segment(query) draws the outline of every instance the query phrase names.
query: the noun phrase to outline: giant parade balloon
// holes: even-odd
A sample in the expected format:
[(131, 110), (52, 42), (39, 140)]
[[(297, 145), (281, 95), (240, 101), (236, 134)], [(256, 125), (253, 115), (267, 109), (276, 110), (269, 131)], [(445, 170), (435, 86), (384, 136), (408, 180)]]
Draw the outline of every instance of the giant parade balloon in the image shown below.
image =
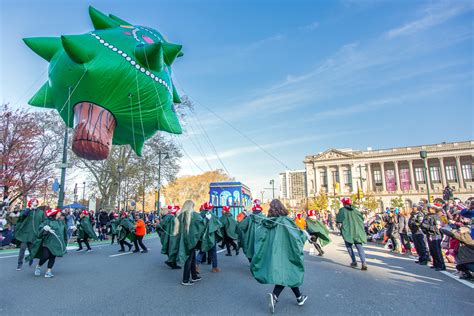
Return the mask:
[(95, 30), (81, 35), (64, 35), (60, 37), (47, 37), (25, 38), (23, 42), (37, 54), (49, 62), (48, 80), (30, 100), (29, 105), (57, 110), (67, 126), (74, 128), (72, 150), (80, 157), (91, 160), (102, 160), (107, 158), (112, 144), (123, 145), (129, 144), (140, 157), (144, 142), (158, 131), (180, 134), (182, 130), (173, 105), (181, 101), (172, 80), (171, 67), (176, 58), (182, 56), (182, 46), (168, 42), (159, 32), (149, 27), (133, 25), (113, 15), (106, 15), (89, 6), (89, 13)]

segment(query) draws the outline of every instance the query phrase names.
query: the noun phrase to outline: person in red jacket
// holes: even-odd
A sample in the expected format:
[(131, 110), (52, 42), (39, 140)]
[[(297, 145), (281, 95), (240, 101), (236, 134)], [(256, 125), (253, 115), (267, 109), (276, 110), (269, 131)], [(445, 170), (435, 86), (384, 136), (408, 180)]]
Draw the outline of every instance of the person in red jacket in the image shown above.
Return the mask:
[(147, 253), (148, 251), (147, 247), (143, 244), (143, 239), (146, 234), (146, 229), (145, 222), (138, 215), (135, 215), (135, 233), (136, 237), (134, 241), (135, 250), (132, 252), (136, 253), (140, 251), (139, 248), (139, 244), (142, 250), (141, 253)]

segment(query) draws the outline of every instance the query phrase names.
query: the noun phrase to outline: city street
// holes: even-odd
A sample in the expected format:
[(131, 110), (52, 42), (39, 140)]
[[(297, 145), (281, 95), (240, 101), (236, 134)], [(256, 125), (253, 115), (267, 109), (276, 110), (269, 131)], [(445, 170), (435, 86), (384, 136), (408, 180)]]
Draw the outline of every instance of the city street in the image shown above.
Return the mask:
[[(204, 264), (201, 268), (202, 281), (189, 287), (180, 286), (182, 270), (170, 270), (164, 263), (165, 257), (160, 254), (161, 246), (158, 238), (154, 236), (144, 241), (151, 248), (148, 254), (117, 253), (118, 246), (103, 245), (95, 246), (92, 253), (77, 253), (72, 250), (64, 258), (58, 258), (54, 270), (55, 276), (52, 280), (33, 276), (33, 268), (24, 267), (22, 271), (15, 271), (17, 258), (13, 252), (0, 253), (0, 261), (2, 292), (0, 299), (0, 314), (9, 315), (34, 314), (38, 315), (77, 314), (120, 314), (136, 314), (182, 315), (186, 314), (233, 315), (268, 315), (266, 295), (273, 287), (269, 285), (261, 285), (252, 278), (247, 261), (242, 254), (238, 257), (226, 257), (223, 252), (219, 252), (219, 263), (222, 273), (210, 273), (211, 267)], [(473, 288), (425, 266), (417, 266), (412, 258), (391, 255), (379, 246), (370, 243), (366, 248), (370, 270), (364, 272), (348, 267), (349, 259), (340, 237), (332, 235), (333, 242), (325, 248), (327, 254), (322, 258), (307, 254), (305, 281), (301, 290), (310, 297), (302, 308), (297, 305), (290, 289), (284, 290), (276, 307), (276, 314), (327, 315), (407, 315), (419, 313), (430, 315), (471, 315), (474, 309)]]

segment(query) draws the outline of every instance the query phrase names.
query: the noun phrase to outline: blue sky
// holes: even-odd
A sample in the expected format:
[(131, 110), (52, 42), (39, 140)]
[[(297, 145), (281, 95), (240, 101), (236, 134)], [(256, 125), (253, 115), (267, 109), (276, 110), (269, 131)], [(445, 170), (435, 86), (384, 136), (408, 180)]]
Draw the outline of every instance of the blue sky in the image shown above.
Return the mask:
[[(162, 32), (169, 40), (183, 45), (185, 56), (174, 63), (173, 71), (179, 90), (189, 95), (196, 103), (195, 112), (183, 124), (187, 133), (175, 138), (187, 153), (182, 162), (182, 174), (193, 174), (213, 168), (223, 168), (219, 158), (231, 175), (247, 184), (257, 193), (287, 167), (302, 170), (304, 155), (315, 154), (330, 148), (381, 148), (473, 139), (473, 6), (471, 1), (192, 1), (18, 1), (3, 0), (1, 4), (1, 85), (0, 98), (17, 106), (26, 106), (26, 101), (46, 79), (47, 63), (30, 51), (21, 41), (22, 37), (85, 33), (91, 29), (87, 8), (89, 4), (106, 13), (112, 13), (135, 24), (150, 26)], [(260, 146), (255, 145), (206, 109), (211, 109)], [(279, 161), (267, 155), (261, 148), (278, 157)]]

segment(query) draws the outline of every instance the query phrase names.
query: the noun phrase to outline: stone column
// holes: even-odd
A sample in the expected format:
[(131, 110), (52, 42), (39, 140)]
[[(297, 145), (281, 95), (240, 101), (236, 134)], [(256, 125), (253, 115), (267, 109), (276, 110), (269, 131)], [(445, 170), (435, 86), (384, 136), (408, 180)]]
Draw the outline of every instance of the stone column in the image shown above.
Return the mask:
[(373, 191), (372, 177), (371, 164), (369, 163), (367, 163), (367, 191)]
[(386, 186), (385, 175), (384, 162), (381, 162), (380, 164), (381, 168), (382, 180), (382, 191), (385, 192), (386, 192)]
[(464, 181), (462, 173), (462, 169), (460, 161), (460, 156), (457, 156), (455, 157), (456, 161), (456, 166), (458, 178), (459, 187), (462, 189), (464, 189), (465, 188)]
[(417, 188), (414, 173), (414, 162), (413, 160), (409, 160), (408, 162), (410, 174), (410, 190), (415, 191), (417, 190)]
[(441, 181), (444, 188), (445, 186), (446, 188), (447, 184), (446, 172), (443, 158), (441, 157), (442, 158), (438, 158), (440, 166), (441, 177)]
[(315, 187), (315, 191), (314, 195), (316, 196), (316, 195), (320, 190), (322, 183), (320, 177), (319, 167), (315, 166), (314, 169)]
[(337, 170), (339, 178), (339, 192), (335, 192), (341, 194), (342, 192), (344, 180), (342, 175), (341, 172), (342, 170), (341, 165), (337, 165)]
[(357, 185), (358, 182), (357, 177), (354, 177), (355, 172), (355, 168), (354, 164), (351, 164), (350, 166), (351, 174), (351, 178), (352, 188), (350, 193), (356, 193)]
[(328, 195), (333, 193), (334, 188), (333, 187), (333, 183), (332, 172), (330, 166), (327, 166), (326, 169), (327, 187), (327, 191)]
[(397, 192), (400, 192), (401, 191), (400, 178), (398, 165), (398, 161), (394, 161), (395, 170), (396, 180), (396, 188)]

